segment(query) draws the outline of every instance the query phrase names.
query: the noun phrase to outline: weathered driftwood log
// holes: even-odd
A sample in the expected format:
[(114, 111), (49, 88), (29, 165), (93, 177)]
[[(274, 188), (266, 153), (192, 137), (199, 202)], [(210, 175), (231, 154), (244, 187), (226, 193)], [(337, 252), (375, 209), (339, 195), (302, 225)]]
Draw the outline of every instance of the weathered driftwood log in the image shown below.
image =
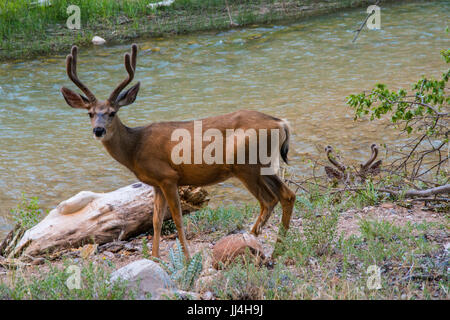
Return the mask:
[[(78, 247), (87, 243), (101, 244), (118, 240), (124, 240), (149, 230), (152, 225), (153, 203), (153, 188), (143, 183), (136, 183), (108, 193), (98, 193), (83, 191), (71, 198), (61, 203), (53, 210), (38, 224), (17, 237), (17, 230), (7, 237), (0, 245), (3, 249), (1, 253), (4, 257), (11, 258), (22, 256), (33, 257), (59, 250), (74, 247)], [(199, 209), (207, 203), (207, 193), (203, 188), (181, 187), (179, 191), (182, 204), (183, 215)], [(168, 209), (165, 215), (165, 219), (172, 218)]]

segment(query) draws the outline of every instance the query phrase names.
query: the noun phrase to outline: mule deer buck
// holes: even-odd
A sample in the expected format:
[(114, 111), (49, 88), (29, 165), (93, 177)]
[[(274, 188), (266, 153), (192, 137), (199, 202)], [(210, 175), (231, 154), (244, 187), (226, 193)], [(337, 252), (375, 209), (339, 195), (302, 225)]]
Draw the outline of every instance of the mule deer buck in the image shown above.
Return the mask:
[[(260, 213), (251, 231), (254, 235), (258, 235), (276, 205), (280, 201), (282, 208), (282, 225), (280, 231), (286, 231), (289, 227), (295, 199), (295, 195), (280, 179), (276, 174), (262, 175), (260, 171), (265, 166), (259, 158), (255, 164), (236, 163), (238, 149), (244, 147), (246, 156), (250, 157), (250, 136), (244, 136), (244, 144), (237, 136), (232, 138), (233, 146), (231, 150), (223, 146), (223, 159), (210, 164), (190, 162), (186, 163), (175, 163), (172, 158), (172, 152), (178, 141), (172, 141), (172, 133), (177, 129), (190, 133), (190, 146), (196, 146), (195, 121), (177, 121), (153, 123), (143, 127), (129, 128), (122, 123), (117, 114), (119, 109), (134, 102), (140, 87), (139, 82), (127, 90), (123, 91), (133, 80), (136, 69), (137, 46), (133, 43), (130, 54), (126, 52), (124, 59), (127, 76), (113, 91), (107, 100), (101, 101), (77, 78), (77, 46), (73, 47), (66, 59), (66, 67), (68, 76), (72, 81), (86, 96), (81, 95), (65, 87), (61, 88), (61, 92), (69, 106), (87, 110), (91, 120), (94, 137), (100, 140), (111, 156), (134, 173), (139, 180), (154, 187), (154, 205), (153, 224), (154, 230), (152, 256), (159, 257), (159, 242), (164, 212), (168, 206), (177, 229), (179, 239), (186, 257), (190, 257), (186, 239), (183, 229), (178, 186), (188, 185), (193, 186), (203, 186), (216, 184), (232, 177), (238, 178), (260, 203)], [(225, 136), (228, 129), (241, 130), (254, 129), (257, 135), (258, 150), (261, 146), (261, 132), (270, 133), (271, 139), (275, 132), (279, 132), (276, 152), (287, 164), (290, 130), (287, 122), (259, 112), (242, 110), (228, 114), (201, 119), (202, 128), (205, 132), (211, 129)], [(215, 156), (220, 156), (222, 150), (216, 149)], [(194, 152), (189, 152), (190, 160), (194, 159)], [(205, 141), (201, 141), (201, 145), (205, 146)]]

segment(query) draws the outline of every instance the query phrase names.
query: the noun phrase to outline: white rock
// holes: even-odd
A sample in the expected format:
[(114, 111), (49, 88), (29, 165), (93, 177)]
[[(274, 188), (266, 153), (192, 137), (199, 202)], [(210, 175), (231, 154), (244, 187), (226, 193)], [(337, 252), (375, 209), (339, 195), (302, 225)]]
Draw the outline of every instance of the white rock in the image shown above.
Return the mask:
[(150, 3), (148, 6), (149, 8), (154, 9), (158, 7), (168, 6), (172, 5), (175, 1), (176, 0), (166, 0), (155, 3)]
[(94, 36), (92, 40), (92, 43), (95, 45), (104, 45), (102, 44), (106, 43), (106, 40), (98, 36)]
[(127, 281), (127, 287), (130, 289), (137, 290), (137, 294), (136, 298), (141, 300), (146, 299), (150, 296), (153, 301), (161, 298), (161, 295), (169, 291), (175, 291), (176, 287), (166, 272), (156, 263), (147, 259), (142, 259), (131, 263), (119, 269), (112, 273), (110, 280), (114, 282), (120, 279)]
[(31, 5), (42, 6), (51, 6), (51, 1), (49, 0), (37, 0), (39, 1), (32, 2)]

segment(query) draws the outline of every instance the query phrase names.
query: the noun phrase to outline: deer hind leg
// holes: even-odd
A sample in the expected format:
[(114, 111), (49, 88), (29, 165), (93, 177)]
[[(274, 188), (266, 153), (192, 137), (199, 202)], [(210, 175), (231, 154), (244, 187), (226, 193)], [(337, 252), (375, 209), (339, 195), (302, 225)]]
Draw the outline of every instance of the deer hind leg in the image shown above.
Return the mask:
[(259, 201), (261, 209), (260, 214), (257, 219), (252, 229), (251, 233), (257, 236), (261, 233), (262, 229), (268, 220), (274, 208), (278, 202), (278, 201), (279, 200), (274, 198), (272, 204), (269, 204)]
[(163, 221), (167, 207), (167, 202), (162, 191), (159, 187), (154, 187), (154, 203), (153, 222), (154, 236), (153, 234), (152, 256), (159, 258), (159, 250), (160, 238)]
[(282, 250), (282, 239), (284, 238), (289, 227), (295, 201), (295, 193), (290, 190), (280, 179), (278, 176), (274, 175), (272, 176), (265, 176), (264, 180), (265, 179), (273, 191), (279, 197), (283, 212), (281, 221), (282, 225), (280, 226), (274, 250), (272, 254), (272, 258), (276, 258), (280, 254)]
[(289, 229), (290, 222), (296, 197), (294, 192), (289, 189), (281, 180), (278, 176), (274, 175), (268, 175), (266, 176), (262, 176), (265, 181), (272, 191), (280, 200), (283, 212), (281, 221), (285, 232)]
[(254, 195), (259, 202), (260, 206), (260, 213), (251, 231), (251, 233), (257, 236), (261, 233), (262, 228), (268, 220), (274, 208), (280, 199), (272, 192), (261, 177), (259, 170), (257, 167), (258, 172), (242, 173), (236, 176), (244, 185), (248, 189), (250, 193)]
[(178, 187), (176, 183), (169, 182), (165, 182), (160, 185), (160, 187), (165, 197), (171, 212), (172, 218), (176, 226), (178, 234), (179, 239), (184, 253), (187, 260), (190, 260), (190, 256), (186, 238), (184, 233), (182, 215), (181, 206), (178, 191)]

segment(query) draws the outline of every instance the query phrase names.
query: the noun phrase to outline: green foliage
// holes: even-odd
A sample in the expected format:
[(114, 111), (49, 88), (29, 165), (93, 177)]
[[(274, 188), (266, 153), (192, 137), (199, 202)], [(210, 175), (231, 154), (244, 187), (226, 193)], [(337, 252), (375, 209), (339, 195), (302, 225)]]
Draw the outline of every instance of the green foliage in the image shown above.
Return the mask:
[(331, 253), (336, 239), (337, 226), (339, 217), (337, 207), (332, 202), (332, 197), (326, 194), (322, 195), (314, 193), (309, 196), (305, 195), (298, 197), (298, 209), (302, 212), (303, 230), (306, 246), (313, 255), (325, 255)]
[(142, 254), (143, 258), (148, 259), (149, 259), (150, 256), (149, 251), (148, 245), (148, 241), (146, 236), (145, 235), (142, 239)]
[(176, 232), (176, 226), (173, 220), (167, 220), (163, 222), (161, 230), (161, 234), (164, 235), (168, 235), (172, 234)]
[(180, 243), (177, 238), (176, 244), (176, 248), (171, 248), (169, 251), (169, 264), (159, 259), (157, 259), (162, 265), (170, 275), (171, 279), (178, 283), (183, 290), (187, 290), (191, 289), (194, 285), (196, 280), (199, 276), (202, 270), (202, 256), (200, 252), (196, 253), (188, 263), (185, 257)]
[(39, 222), (43, 216), (44, 212), (39, 206), (39, 200), (36, 196), (29, 199), (26, 198), (24, 194), (22, 194), (22, 198), (20, 203), (18, 204), (16, 208), (10, 211), (12, 218), (15, 224), (19, 224), (22, 228), (27, 229), (31, 228)]
[(370, 180), (369, 180), (365, 182), (365, 188), (358, 191), (357, 191), (355, 200), (354, 201), (358, 207), (368, 206), (372, 206), (377, 204), (381, 201), (382, 196), (375, 187), (372, 181)]
[[(104, 267), (93, 262), (77, 264), (72, 261), (66, 260), (62, 269), (48, 263), (49, 270), (45, 272), (40, 272), (37, 270), (36, 274), (31, 277), (24, 277), (21, 271), (17, 270), (12, 276), (11, 281), (5, 282), (0, 282), (0, 300), (7, 300), (11, 299), (16, 300), (109, 300), (120, 300), (128, 298), (132, 299), (136, 293), (126, 289), (126, 281), (115, 281), (113, 284), (109, 283), (110, 271)], [(67, 285), (67, 281), (72, 274), (67, 271), (70, 265), (77, 265), (81, 270), (81, 285), (80, 289), (70, 289)]]
[(242, 260), (238, 259), (222, 272), (218, 274), (211, 285), (211, 289), (219, 299), (245, 300), (268, 299), (272, 300), (277, 299), (292, 299), (294, 290), (297, 280), (296, 276), (282, 264), (278, 264), (271, 270), (264, 266), (261, 267), (253, 263), (254, 259), (251, 258)]
[(255, 213), (256, 207), (254, 206), (246, 206), (243, 208), (239, 208), (232, 206), (227, 207), (221, 207), (214, 209), (208, 207), (185, 217), (185, 222), (187, 226), (188, 233), (196, 234), (203, 233), (215, 233), (219, 236), (238, 230), (244, 229), (245, 226)]
[(405, 226), (395, 226), (392, 222), (384, 221), (379, 221), (361, 220), (360, 225), (361, 236), (349, 238), (343, 242), (342, 249), (348, 257), (353, 255), (359, 260), (364, 262), (364, 269), (370, 265), (375, 264), (380, 266), (387, 262), (391, 263), (395, 261), (410, 265), (419, 265), (418, 259), (424, 255), (430, 255), (433, 251), (437, 249), (436, 246), (426, 240), (424, 236), (429, 228), (429, 226), (408, 224)]

